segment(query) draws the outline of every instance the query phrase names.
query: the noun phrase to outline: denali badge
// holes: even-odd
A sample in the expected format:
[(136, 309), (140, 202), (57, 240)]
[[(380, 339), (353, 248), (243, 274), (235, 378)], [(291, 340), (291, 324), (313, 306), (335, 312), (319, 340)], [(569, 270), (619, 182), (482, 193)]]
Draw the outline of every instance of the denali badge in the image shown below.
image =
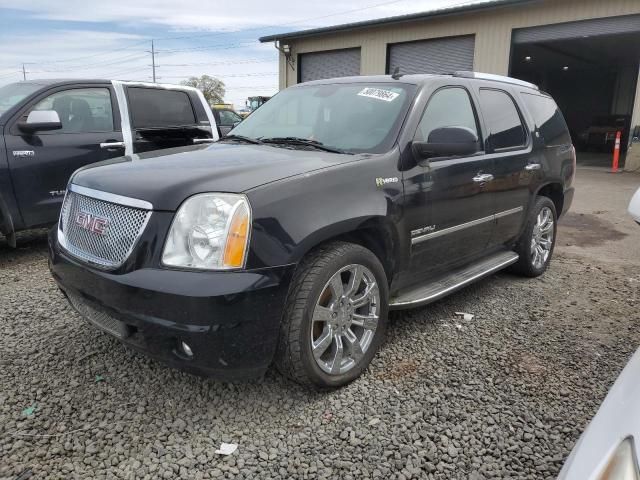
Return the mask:
[(76, 225), (92, 233), (99, 235), (106, 235), (107, 231), (110, 221), (108, 218), (100, 217), (93, 214), (81, 211), (76, 214), (75, 221)]
[(387, 184), (394, 183), (398, 183), (399, 179), (396, 177), (390, 177), (386, 178), (378, 177), (375, 180), (375, 182), (377, 187), (381, 187)]
[(35, 154), (33, 150), (13, 150), (12, 153), (14, 157), (34, 157)]

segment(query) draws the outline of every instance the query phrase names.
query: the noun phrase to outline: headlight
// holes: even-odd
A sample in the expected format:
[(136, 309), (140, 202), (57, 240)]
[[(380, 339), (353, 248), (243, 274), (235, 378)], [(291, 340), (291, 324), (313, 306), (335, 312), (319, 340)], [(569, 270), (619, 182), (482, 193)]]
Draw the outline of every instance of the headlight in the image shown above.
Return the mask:
[(628, 437), (619, 445), (613, 453), (600, 474), (596, 480), (640, 480), (640, 475), (632, 438)]
[(245, 195), (216, 193), (209, 193), (196, 195), (186, 200), (178, 210), (172, 223), (165, 245), (162, 258), (163, 264), (168, 266), (210, 270), (236, 269), (244, 267), (247, 253), (251, 219), (250, 207)]

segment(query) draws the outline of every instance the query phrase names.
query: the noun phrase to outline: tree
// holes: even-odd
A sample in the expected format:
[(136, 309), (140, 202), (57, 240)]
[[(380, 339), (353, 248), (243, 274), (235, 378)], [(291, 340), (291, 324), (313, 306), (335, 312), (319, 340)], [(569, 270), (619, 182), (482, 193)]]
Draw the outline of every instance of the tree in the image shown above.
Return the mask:
[(195, 77), (191, 77), (187, 80), (181, 82), (182, 85), (195, 87), (201, 90), (205, 98), (209, 104), (223, 103), (223, 98), (225, 94), (225, 84), (220, 80), (203, 74), (200, 78)]

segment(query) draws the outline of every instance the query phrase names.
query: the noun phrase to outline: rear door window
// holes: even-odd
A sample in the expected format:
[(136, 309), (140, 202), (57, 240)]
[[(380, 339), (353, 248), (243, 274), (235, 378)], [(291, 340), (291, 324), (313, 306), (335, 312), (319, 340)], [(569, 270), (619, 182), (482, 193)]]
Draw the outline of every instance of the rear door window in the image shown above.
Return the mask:
[(570, 135), (566, 123), (562, 114), (553, 99), (546, 96), (522, 92), (522, 98), (530, 113), (534, 120), (537, 130), (542, 136), (548, 146), (555, 145), (562, 145), (571, 143)]
[(183, 91), (138, 87), (129, 87), (128, 92), (128, 97), (131, 113), (133, 127), (137, 129), (160, 128), (166, 128), (197, 124), (196, 117), (191, 102), (187, 93)]
[(526, 143), (526, 131), (521, 119), (519, 112), (513, 99), (509, 94), (502, 90), (484, 89), (480, 89), (480, 103), (488, 131), (488, 138), (491, 145), (494, 150), (510, 149), (524, 147)]

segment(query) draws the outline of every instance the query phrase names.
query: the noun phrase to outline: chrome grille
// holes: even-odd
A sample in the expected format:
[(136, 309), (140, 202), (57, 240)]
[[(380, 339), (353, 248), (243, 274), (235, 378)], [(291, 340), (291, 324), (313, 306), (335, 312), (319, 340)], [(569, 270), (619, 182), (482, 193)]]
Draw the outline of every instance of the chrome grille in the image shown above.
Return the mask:
[[(59, 241), (63, 248), (76, 257), (87, 262), (106, 269), (113, 269), (123, 264), (133, 249), (147, 222), (151, 212), (145, 209), (131, 207), (81, 194), (71, 189), (66, 195), (61, 212), (59, 231)], [(99, 218), (106, 222), (101, 231), (97, 232), (81, 225), (81, 218)]]

